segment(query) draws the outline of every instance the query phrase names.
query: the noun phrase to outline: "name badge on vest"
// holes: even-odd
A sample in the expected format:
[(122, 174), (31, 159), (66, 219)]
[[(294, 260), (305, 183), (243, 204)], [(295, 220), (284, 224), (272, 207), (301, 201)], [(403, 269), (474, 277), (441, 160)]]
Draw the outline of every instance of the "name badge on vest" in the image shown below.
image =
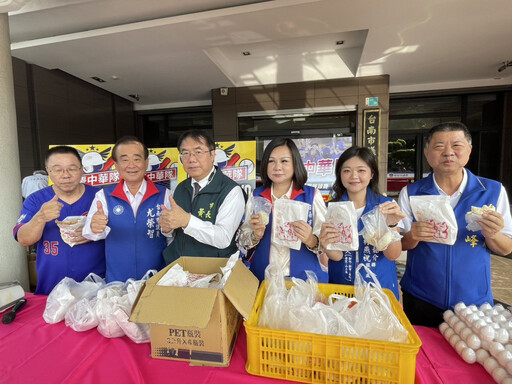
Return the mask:
[(121, 215), (124, 211), (124, 210), (123, 206), (119, 205), (116, 205), (113, 209), (113, 213), (116, 215)]

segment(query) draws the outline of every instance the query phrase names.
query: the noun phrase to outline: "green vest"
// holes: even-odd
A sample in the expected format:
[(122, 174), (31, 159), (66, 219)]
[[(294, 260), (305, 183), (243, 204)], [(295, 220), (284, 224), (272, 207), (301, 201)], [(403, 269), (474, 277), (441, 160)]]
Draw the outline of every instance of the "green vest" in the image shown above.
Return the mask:
[[(224, 200), (231, 190), (239, 185), (217, 169), (213, 178), (210, 183), (205, 186), (192, 201), (193, 190), (191, 177), (183, 181), (176, 188), (173, 197), (178, 205), (188, 213), (204, 221), (208, 221), (214, 224), (220, 207)], [(192, 237), (185, 234), (182, 228), (174, 230), (174, 240), (163, 252), (163, 254), (166, 266), (182, 256), (221, 257), (228, 257), (237, 251), (235, 240), (236, 233), (234, 234), (230, 245), (222, 250), (212, 246), (198, 241)]]

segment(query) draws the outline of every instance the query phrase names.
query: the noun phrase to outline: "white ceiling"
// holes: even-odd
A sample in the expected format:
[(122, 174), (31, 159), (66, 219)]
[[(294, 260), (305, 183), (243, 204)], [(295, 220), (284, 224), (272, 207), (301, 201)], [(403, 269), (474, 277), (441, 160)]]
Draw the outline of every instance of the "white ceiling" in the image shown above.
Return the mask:
[[(136, 94), (140, 96), (136, 110), (210, 104), (210, 89), (216, 88), (389, 74), (392, 92), (399, 92), (512, 84), (512, 66), (501, 72), (496, 71), (507, 60), (512, 61), (512, 0), (364, 0), (284, 0), (264, 1), (218, 0), (30, 0), (18, 11), (9, 13), (12, 56), (52, 70), (59, 69), (132, 101), (127, 95)], [(104, 84), (92, 80), (93, 75), (105, 79)]]

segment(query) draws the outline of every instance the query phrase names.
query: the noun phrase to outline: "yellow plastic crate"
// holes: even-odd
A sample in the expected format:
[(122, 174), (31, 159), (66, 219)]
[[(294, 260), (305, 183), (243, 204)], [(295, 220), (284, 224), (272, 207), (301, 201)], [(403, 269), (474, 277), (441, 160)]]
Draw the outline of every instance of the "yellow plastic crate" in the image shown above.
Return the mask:
[[(331, 336), (258, 327), (258, 321), (266, 290), (266, 281), (259, 290), (249, 319), (244, 322), (247, 335), (247, 347), (248, 359), (245, 368), (250, 374), (280, 379), (309, 383), (414, 383), (415, 376), (416, 356), (421, 345), (421, 341), (405, 315), (400, 305), (391, 291), (384, 289), (391, 302), (393, 311), (409, 334), (409, 343), (399, 343), (338, 336)], [(320, 291), (327, 297), (335, 292), (349, 297), (354, 297), (354, 287), (345, 285), (319, 284)], [(292, 282), (287, 282), (287, 287), (291, 288)]]

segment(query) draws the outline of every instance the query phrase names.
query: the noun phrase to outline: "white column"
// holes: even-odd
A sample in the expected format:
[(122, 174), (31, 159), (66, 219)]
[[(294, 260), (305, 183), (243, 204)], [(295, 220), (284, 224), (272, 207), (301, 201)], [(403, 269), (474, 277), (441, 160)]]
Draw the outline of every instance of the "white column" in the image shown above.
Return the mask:
[(29, 287), (26, 249), (19, 245), (12, 236), (12, 230), (19, 216), (22, 202), (21, 191), (21, 182), (15, 106), (14, 91), (8, 17), (7, 13), (0, 13), (0, 165), (1, 169), (0, 186), (0, 282), (8, 282), (14, 280), (19, 280), (27, 292)]

